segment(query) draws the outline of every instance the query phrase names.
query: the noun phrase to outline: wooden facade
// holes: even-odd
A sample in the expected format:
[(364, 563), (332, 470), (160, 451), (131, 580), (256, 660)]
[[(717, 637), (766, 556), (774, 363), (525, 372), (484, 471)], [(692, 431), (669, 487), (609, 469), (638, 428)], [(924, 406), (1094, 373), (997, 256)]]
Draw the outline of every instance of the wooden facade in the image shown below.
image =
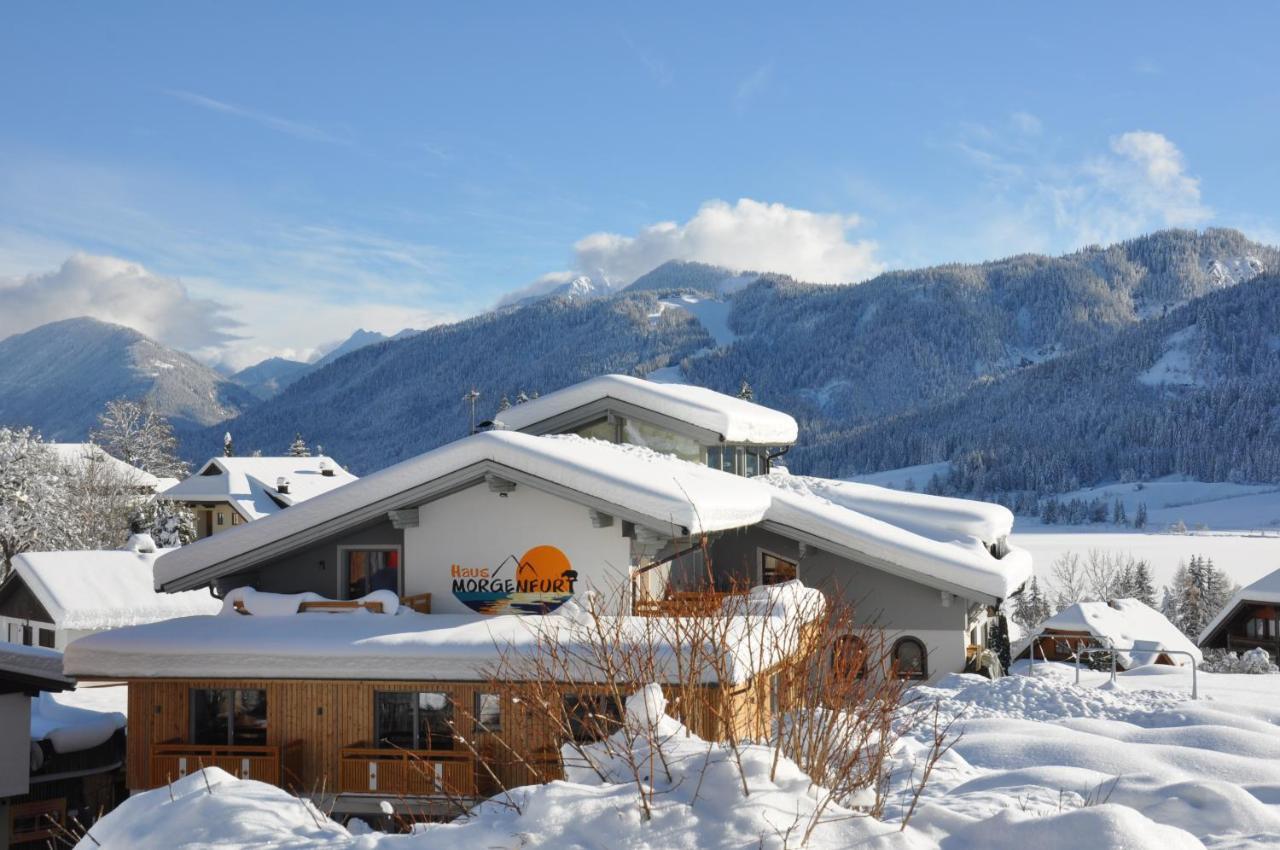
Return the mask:
[[(530, 700), (511, 700), (521, 686), (512, 684), (501, 699), (500, 733), (489, 733), (474, 717), (479, 693), (495, 694), (495, 686), (487, 682), (435, 681), (156, 679), (129, 679), (127, 780), (132, 791), (159, 787), (206, 766), (217, 766), (237, 776), (271, 782), (301, 793), (376, 794), (387, 799), (441, 797), (455, 800), (490, 796), (499, 790), (561, 778), (559, 733), (549, 717), (539, 715)], [(471, 746), (454, 743), (454, 749), (413, 751), (377, 746), (375, 727), (376, 692), (444, 692), (453, 701), (455, 729)], [(265, 744), (252, 746), (216, 746), (191, 744), (190, 694), (193, 689), (258, 689), (266, 692)], [(701, 689), (694, 714), (686, 720), (694, 733), (706, 738), (751, 737), (764, 733), (779, 703), (777, 677), (766, 675), (733, 690)], [(561, 694), (600, 695), (600, 686), (565, 684), (556, 688)]]
[(1280, 658), (1280, 605), (1268, 602), (1252, 602), (1247, 600), (1238, 604), (1232, 612), (1201, 643), (1202, 648), (1216, 648), (1238, 653), (1257, 648), (1265, 649), (1273, 658)]

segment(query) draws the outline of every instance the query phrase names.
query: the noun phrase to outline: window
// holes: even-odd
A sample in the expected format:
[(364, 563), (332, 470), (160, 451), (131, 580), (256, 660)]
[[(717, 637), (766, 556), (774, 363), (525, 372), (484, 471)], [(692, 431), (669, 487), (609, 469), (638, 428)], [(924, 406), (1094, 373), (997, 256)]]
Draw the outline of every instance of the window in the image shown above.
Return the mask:
[(676, 456), (697, 463), (701, 458), (701, 446), (695, 439), (636, 419), (628, 418), (622, 421), (622, 434), (623, 442), (649, 448), (655, 451)]
[(760, 576), (761, 584), (766, 585), (778, 584), (797, 579), (797, 564), (767, 551), (760, 550)]
[(743, 466), (742, 473), (744, 476), (751, 477), (761, 474), (761, 458), (758, 451), (754, 449), (744, 449), (742, 454)]
[(32, 642), (32, 630), (30, 626), (19, 623), (10, 623), (8, 627), (8, 641), (14, 644), (31, 646)]
[(216, 512), (216, 524), (219, 526), (223, 526), (225, 523), (225, 514), (221, 511)]
[(569, 725), (572, 738), (575, 742), (591, 742), (603, 740), (621, 727), (621, 711), (617, 700), (610, 696), (567, 694), (563, 698), (564, 713)]
[(491, 733), (498, 733), (502, 732), (501, 713), (501, 700), (499, 695), (494, 693), (483, 693), (477, 692), (475, 696), (474, 717), (477, 731)]
[(734, 474), (738, 474), (737, 461), (739, 451), (738, 447), (730, 446), (710, 446), (707, 450), (707, 466)]
[(232, 513), (231, 518), (231, 523), (233, 526), (241, 524), (241, 517), (237, 513)]
[(865, 676), (867, 663), (868, 651), (865, 642), (859, 637), (852, 635), (841, 635), (834, 640), (832, 651), (831, 665), (834, 675), (840, 679), (861, 678)]
[(420, 750), (452, 750), (454, 746), (453, 714), (454, 708), (451, 696), (442, 692), (375, 692), (375, 732), (378, 747)]
[(266, 691), (259, 689), (191, 689), (189, 693), (190, 742), (195, 744), (218, 745), (265, 745), (267, 728), (267, 704)]
[(345, 599), (358, 598), (376, 590), (389, 590), (400, 595), (400, 553), (398, 549), (350, 549), (344, 551), (346, 565), (345, 570)]
[(927, 679), (927, 653), (923, 643), (919, 639), (912, 637), (905, 637), (900, 639), (894, 644), (892, 655), (895, 674), (901, 678), (914, 679)]
[(602, 440), (608, 442), (617, 442), (617, 424), (607, 418), (602, 418), (576, 429), (575, 433), (585, 438)]
[(55, 634), (54, 630), (42, 628), (38, 630), (39, 636), (39, 646), (51, 649), (55, 647)]

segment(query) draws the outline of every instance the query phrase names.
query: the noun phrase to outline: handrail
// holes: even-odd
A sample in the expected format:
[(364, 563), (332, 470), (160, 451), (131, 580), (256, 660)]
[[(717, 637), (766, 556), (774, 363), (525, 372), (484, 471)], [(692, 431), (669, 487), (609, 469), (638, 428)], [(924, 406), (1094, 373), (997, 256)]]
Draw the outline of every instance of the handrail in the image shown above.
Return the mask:
[[(1080, 684), (1080, 656), (1101, 653), (1111, 653), (1111, 665), (1110, 682), (1114, 684), (1117, 680), (1117, 652), (1146, 652), (1152, 650), (1147, 647), (1116, 647), (1109, 637), (1101, 637), (1090, 635), (1088, 641), (1105, 641), (1105, 646), (1097, 647), (1073, 648), (1072, 657), (1075, 661), (1075, 683)], [(1192, 700), (1198, 700), (1198, 664), (1193, 653), (1183, 650), (1166, 649), (1162, 647), (1159, 652), (1168, 655), (1184, 655), (1191, 661), (1192, 676)], [(1031, 637), (1029, 647), (1030, 675), (1034, 675), (1034, 656), (1035, 648), (1040, 639), (1047, 637), (1057, 638), (1062, 637), (1062, 633), (1050, 632), (1040, 632)], [(1047, 660), (1042, 649), (1042, 657), (1047, 664)]]

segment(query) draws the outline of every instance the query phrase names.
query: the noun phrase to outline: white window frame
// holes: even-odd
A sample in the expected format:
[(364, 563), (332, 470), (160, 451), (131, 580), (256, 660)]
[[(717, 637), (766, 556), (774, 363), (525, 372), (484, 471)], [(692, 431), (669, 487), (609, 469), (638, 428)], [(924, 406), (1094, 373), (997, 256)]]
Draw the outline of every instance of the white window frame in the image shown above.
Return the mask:
[(398, 597), (403, 597), (406, 580), (406, 567), (403, 550), (403, 546), (394, 544), (383, 544), (353, 545), (341, 545), (337, 547), (337, 554), (338, 562), (336, 571), (337, 575), (335, 599), (346, 600), (345, 594), (349, 584), (348, 577), (348, 565), (347, 554), (352, 551), (394, 551), (399, 553), (398, 588), (396, 592)]
[(796, 579), (800, 578), (800, 566), (799, 559), (782, 555), (775, 551), (761, 547), (757, 547), (756, 570), (756, 584), (760, 586), (764, 586), (763, 569), (763, 557), (767, 555), (790, 564), (794, 565), (796, 572)]

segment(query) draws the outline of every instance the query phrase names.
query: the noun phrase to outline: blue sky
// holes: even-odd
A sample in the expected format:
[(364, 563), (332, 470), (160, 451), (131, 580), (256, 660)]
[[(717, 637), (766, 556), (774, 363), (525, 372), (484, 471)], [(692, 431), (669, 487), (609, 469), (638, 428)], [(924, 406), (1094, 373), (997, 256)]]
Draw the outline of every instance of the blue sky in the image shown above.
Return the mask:
[(1273, 38), (1280, 12), (1261, 4), (894, 4), (885, 6), (744, 4), (219, 4), (197, 10), (134, 4), (13, 4), (0, 14), (0, 290), (0, 336), (72, 312), (123, 321), (210, 359), (241, 366), (269, 353), (302, 356), (362, 325), (386, 331), (467, 316), (544, 277), (587, 273), (619, 284), (671, 256), (776, 270), (823, 282), (862, 280), (879, 270), (1036, 251), (1059, 252), (1169, 226), (1233, 226), (1275, 242), (1280, 92)]

